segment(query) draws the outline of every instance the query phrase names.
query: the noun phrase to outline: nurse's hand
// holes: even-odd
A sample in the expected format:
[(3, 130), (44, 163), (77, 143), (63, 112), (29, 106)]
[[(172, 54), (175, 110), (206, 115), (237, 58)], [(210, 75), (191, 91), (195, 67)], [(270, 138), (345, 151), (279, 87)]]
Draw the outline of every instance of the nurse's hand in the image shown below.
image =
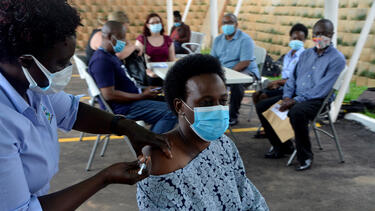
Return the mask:
[[(157, 134), (154, 133), (137, 124), (136, 122), (124, 119), (119, 121), (120, 127), (121, 128), (125, 130), (122, 134), (126, 134), (128, 138), (129, 138), (134, 149), (138, 156), (142, 154), (142, 148), (147, 145), (154, 147), (160, 148), (168, 158), (172, 158), (172, 154), (170, 150), (170, 146), (169, 141), (168, 141), (166, 136)], [(124, 124), (123, 127), (122, 128), (120, 124)]]
[[(100, 173), (104, 176), (106, 185), (113, 184), (127, 184), (132, 185), (145, 178), (149, 176), (151, 168), (151, 158), (149, 157), (146, 158), (142, 157), (139, 161), (127, 162), (117, 163), (105, 169)], [(138, 174), (138, 173), (140, 169), (140, 163), (146, 163), (146, 167), (147, 168), (143, 169), (142, 174)]]

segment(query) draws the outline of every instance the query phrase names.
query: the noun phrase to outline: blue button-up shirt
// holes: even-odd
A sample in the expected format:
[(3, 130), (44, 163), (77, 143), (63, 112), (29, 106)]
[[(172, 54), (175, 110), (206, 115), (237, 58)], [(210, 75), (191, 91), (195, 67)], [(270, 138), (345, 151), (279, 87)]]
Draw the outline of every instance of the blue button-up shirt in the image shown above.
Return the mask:
[(331, 45), (320, 55), (318, 55), (315, 48), (311, 48), (304, 51), (301, 55), (298, 63), (293, 74), (291, 74), (284, 87), (283, 98), (294, 98), (294, 101), (301, 102), (313, 99), (322, 99), (326, 97), (332, 88), (342, 70), (344, 70), (346, 62), (345, 58), (342, 53)]
[(294, 50), (290, 50), (284, 57), (283, 62), (283, 67), (281, 75), (282, 75), (282, 79), (288, 79), (293, 72), (301, 54), (305, 49), (302, 47), (292, 55), (292, 51)]
[(27, 95), (31, 104), (29, 105), (10, 84), (0, 72), (0, 182), (0, 210), (42, 210), (42, 209), (37, 197), (48, 193), (50, 180), (58, 172), (59, 154), (59, 148), (57, 128), (67, 131), (71, 130), (76, 119), (79, 102), (79, 98), (62, 92), (51, 95), (43, 95), (28, 90)]
[(253, 39), (245, 33), (238, 29), (231, 40), (227, 40), (224, 34), (219, 35), (214, 41), (213, 46), (211, 50), (211, 55), (219, 59), (222, 65), (225, 67), (232, 69), (241, 61), (250, 61), (250, 65), (245, 69), (241, 72), (247, 73), (251, 73), (259, 79), (260, 77), (258, 67), (256, 63), (256, 59), (254, 55), (254, 47), (255, 45)]

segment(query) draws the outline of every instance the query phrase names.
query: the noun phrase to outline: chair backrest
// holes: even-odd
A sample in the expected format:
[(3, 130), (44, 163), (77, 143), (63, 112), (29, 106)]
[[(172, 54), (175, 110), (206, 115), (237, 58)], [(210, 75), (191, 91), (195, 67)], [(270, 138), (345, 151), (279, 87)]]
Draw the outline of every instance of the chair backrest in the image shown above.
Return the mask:
[(190, 43), (196, 43), (202, 45), (205, 35), (204, 33), (196, 32), (192, 31), (191, 34), (190, 39)]
[(187, 43), (183, 43), (182, 46), (185, 49), (190, 53), (188, 54), (194, 54), (199, 53), (201, 52), (201, 48), (205, 35), (204, 33), (196, 32), (191, 31), (190, 41)]
[(73, 58), (77, 68), (79, 74), (81, 79), (84, 79), (85, 75), (84, 73), (87, 72), (87, 66), (84, 61), (82, 61), (75, 53), (73, 57)]
[(254, 55), (256, 58), (256, 63), (258, 66), (259, 67), (259, 71), (260, 75), (262, 75), (262, 71), (265, 61), (267, 52), (266, 49), (256, 45), (254, 47)]
[(92, 76), (87, 72), (85, 72), (84, 75), (85, 80), (88, 87), (88, 92), (90, 96), (93, 100), (96, 99), (100, 99), (103, 104), (105, 108), (108, 112), (113, 113), (112, 109), (110, 107), (103, 97), (100, 91), (100, 90), (96, 84), (96, 83)]
[(340, 89), (345, 77), (345, 76), (347, 72), (348, 67), (346, 65), (344, 69), (342, 72), (341, 72), (333, 87), (334, 90), (338, 90)]

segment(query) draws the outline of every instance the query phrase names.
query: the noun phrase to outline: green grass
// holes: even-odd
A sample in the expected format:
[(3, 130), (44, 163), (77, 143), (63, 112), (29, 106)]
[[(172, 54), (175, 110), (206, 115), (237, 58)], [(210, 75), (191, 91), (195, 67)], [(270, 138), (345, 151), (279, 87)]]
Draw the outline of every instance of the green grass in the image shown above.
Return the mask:
[(345, 104), (346, 103), (349, 103), (350, 101), (358, 99), (359, 96), (366, 90), (367, 90), (367, 87), (365, 86), (355, 86), (357, 85), (353, 82), (350, 83), (349, 93), (347, 93), (344, 99)]
[(374, 118), (375, 120), (375, 111), (374, 110), (372, 111), (366, 109), (364, 113), (363, 114), (371, 118)]
[(265, 77), (268, 78), (270, 81), (279, 80), (281, 79), (281, 76), (276, 76), (278, 77)]
[(207, 48), (208, 49), (203, 49), (201, 50), (201, 54), (210, 54), (211, 49)]

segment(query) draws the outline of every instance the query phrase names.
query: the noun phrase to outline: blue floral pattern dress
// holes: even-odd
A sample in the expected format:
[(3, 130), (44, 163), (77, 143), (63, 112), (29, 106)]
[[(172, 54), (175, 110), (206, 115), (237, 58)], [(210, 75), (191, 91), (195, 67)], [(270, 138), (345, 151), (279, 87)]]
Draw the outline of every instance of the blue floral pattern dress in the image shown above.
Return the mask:
[(269, 210), (265, 200), (257, 189), (246, 176), (243, 163), (235, 144), (225, 135), (212, 143), (195, 158), (191, 161), (183, 168), (167, 174), (161, 175), (151, 175), (137, 184), (137, 197), (138, 205), (140, 210), (229, 210)]

